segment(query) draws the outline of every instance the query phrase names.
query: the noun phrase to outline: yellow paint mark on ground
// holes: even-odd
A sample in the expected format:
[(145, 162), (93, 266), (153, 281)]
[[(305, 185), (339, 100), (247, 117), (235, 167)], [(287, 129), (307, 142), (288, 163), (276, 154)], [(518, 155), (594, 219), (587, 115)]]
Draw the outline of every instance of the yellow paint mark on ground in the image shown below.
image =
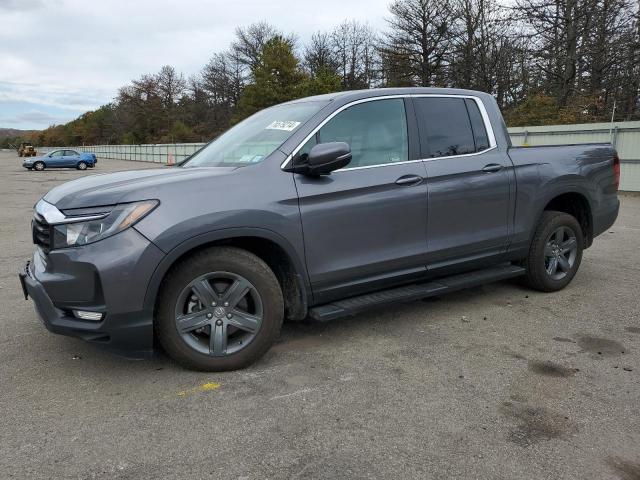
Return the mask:
[(184, 397), (193, 394), (203, 392), (212, 391), (218, 389), (222, 384), (215, 382), (206, 382), (196, 387), (178, 392), (178, 396)]

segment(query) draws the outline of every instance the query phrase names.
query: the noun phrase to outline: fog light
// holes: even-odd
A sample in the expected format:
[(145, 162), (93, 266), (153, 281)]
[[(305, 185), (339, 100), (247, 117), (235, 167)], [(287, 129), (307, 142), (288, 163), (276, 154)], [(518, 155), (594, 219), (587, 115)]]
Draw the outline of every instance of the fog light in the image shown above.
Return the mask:
[(104, 315), (100, 312), (85, 311), (77, 310), (73, 310), (73, 314), (79, 319), (95, 321), (100, 321)]

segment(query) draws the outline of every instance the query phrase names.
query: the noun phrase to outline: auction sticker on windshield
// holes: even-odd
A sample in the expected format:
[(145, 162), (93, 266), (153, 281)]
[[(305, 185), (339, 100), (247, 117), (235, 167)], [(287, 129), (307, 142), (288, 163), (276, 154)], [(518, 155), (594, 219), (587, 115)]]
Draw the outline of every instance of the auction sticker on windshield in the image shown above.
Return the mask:
[(265, 128), (267, 129), (278, 130), (291, 131), (295, 129), (301, 123), (296, 121), (274, 121)]

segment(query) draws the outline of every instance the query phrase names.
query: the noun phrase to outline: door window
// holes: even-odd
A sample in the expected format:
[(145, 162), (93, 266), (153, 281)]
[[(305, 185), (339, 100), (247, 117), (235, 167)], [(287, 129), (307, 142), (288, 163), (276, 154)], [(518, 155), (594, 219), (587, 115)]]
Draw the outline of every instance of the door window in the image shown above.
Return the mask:
[(51, 154), (50, 156), (55, 158), (59, 158), (63, 156), (64, 156), (64, 151), (62, 150), (58, 151), (56, 151)]
[(75, 151), (71, 150), (65, 150), (65, 156), (76, 156), (80, 155)]
[(406, 115), (403, 98), (370, 101), (351, 106), (339, 113), (328, 122), (303, 146), (298, 155), (299, 161), (304, 162), (304, 157), (316, 143), (339, 142), (346, 142), (351, 146), (352, 160), (346, 168), (350, 168), (395, 163), (408, 160), (408, 140)]
[(420, 97), (414, 99), (420, 130), (422, 148), (425, 154), (430, 157), (441, 157), (467, 154), (476, 152), (476, 143), (468, 111), (464, 98), (456, 98)]
[(465, 99), (465, 103), (468, 111), (474, 136), (476, 151), (479, 152), (489, 148), (489, 142), (484, 122), (479, 109), (477, 102), (471, 99)]

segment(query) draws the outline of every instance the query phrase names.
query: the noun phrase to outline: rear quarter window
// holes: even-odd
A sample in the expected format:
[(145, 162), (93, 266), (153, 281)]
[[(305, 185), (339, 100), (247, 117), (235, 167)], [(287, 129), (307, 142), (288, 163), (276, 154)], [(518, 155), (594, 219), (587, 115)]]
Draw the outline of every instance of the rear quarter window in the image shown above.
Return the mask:
[(487, 133), (483, 119), (476, 101), (472, 99), (465, 99), (465, 103), (468, 111), (474, 136), (476, 151), (479, 152), (489, 148), (489, 142)]

